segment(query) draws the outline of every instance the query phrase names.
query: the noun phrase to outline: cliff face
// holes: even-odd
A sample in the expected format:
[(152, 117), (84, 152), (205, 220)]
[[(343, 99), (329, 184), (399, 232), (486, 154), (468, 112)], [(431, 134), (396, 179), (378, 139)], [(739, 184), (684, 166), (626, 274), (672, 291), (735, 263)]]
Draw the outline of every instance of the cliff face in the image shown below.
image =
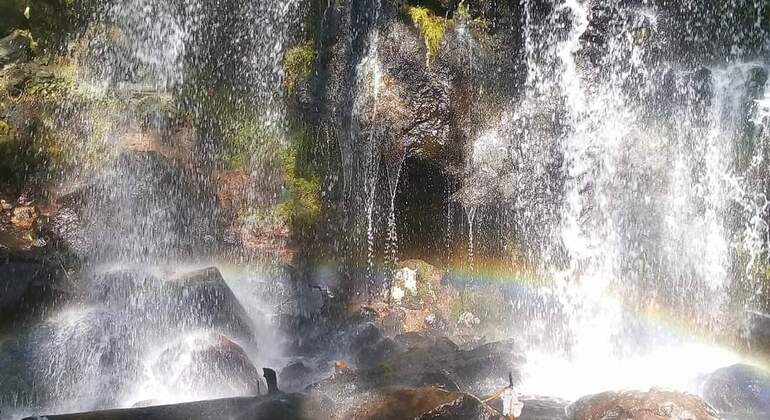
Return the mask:
[[(720, 60), (746, 61), (765, 53), (770, 6), (762, 2), (742, 0), (725, 5), (703, 0), (601, 2), (576, 11), (555, 1), (494, 2), (490, 1), (291, 1), (280, 7), (270, 2), (118, 2), (37, 0), (4, 3), (0, 31), (6, 36), (0, 44), (0, 151), (5, 157), (0, 165), (6, 202), (31, 192), (53, 202), (75, 179), (86, 184), (122, 152), (155, 152), (192, 172), (205, 190), (216, 190), (198, 216), (213, 206), (225, 220), (211, 236), (230, 245), (279, 250), (288, 257), (297, 251), (299, 266), (332, 259), (340, 268), (338, 283), (353, 289), (379, 269), (392, 270), (398, 258), (420, 257), (445, 264), (453, 260), (519, 258), (523, 248), (530, 265), (548, 258), (564, 260), (564, 249), (545, 249), (541, 244), (554, 242), (548, 227), (559, 224), (567, 176), (564, 137), (573, 128), (563, 52), (586, 87), (619, 84), (617, 92), (652, 118), (662, 118), (687, 97), (666, 97), (666, 88), (701, 90), (708, 103), (708, 69), (700, 68)], [(758, 98), (766, 71), (759, 68), (749, 100)], [(695, 72), (679, 84), (677, 71)], [(655, 89), (655, 79), (669, 84)]]

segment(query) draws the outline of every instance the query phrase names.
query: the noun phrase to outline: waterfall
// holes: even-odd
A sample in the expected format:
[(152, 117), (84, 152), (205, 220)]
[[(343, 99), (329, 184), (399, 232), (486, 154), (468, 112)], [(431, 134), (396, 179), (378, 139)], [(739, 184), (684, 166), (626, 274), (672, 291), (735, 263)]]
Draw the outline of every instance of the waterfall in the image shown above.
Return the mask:
[[(546, 22), (570, 22), (549, 32), (535, 22), (526, 21), (525, 41), (528, 70), (524, 106), (541, 105), (536, 99), (546, 94), (559, 98), (559, 128), (549, 133), (560, 145), (563, 161), (564, 190), (562, 199), (554, 203), (562, 216), (555, 228), (561, 240), (550, 246), (563, 247), (567, 260), (550, 267), (561, 301), (569, 316), (566, 333), (573, 344), (559, 378), (613, 370), (600, 361), (631, 360), (630, 364), (649, 364), (658, 383), (613, 384), (617, 387), (661, 385), (678, 367), (660, 358), (662, 349), (668, 348), (672, 358), (689, 356), (679, 353), (684, 347), (711, 360), (728, 357), (716, 350), (698, 347), (700, 340), (672, 333), (661, 326), (640, 326), (639, 318), (656, 311), (671, 311), (692, 332), (719, 329), (735, 331), (728, 297), (736, 280), (731, 276), (735, 264), (742, 265), (741, 272), (751, 272), (753, 265), (766, 256), (767, 212), (764, 181), (751, 175), (753, 165), (764, 161), (768, 127), (762, 116), (762, 86), (753, 86), (767, 74), (768, 63), (750, 58), (700, 67), (688, 67), (651, 59), (649, 38), (659, 34), (657, 11), (590, 2), (566, 1), (553, 3)], [(608, 19), (618, 23), (603, 25), (602, 42), (584, 43), (587, 32)], [(693, 382), (670, 384), (694, 390), (698, 367), (681, 363), (681, 369)], [(543, 375), (544, 364), (559, 364), (553, 359), (543, 363), (541, 349), (532, 354), (533, 375)], [(524, 1), (525, 20), (537, 12), (533, 2)], [(533, 392), (540, 392), (538, 379), (530, 378)], [(563, 390), (566, 397), (574, 397), (567, 385)], [(549, 156), (540, 154), (531, 157), (542, 161)], [(582, 373), (580, 365), (593, 366)], [(606, 382), (596, 389), (612, 388)], [(617, 381), (609, 377), (596, 380)]]

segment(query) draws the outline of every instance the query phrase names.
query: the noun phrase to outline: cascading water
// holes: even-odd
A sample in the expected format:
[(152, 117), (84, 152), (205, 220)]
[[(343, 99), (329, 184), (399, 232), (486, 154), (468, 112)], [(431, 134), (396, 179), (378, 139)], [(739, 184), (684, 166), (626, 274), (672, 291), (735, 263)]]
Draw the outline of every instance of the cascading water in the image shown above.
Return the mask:
[[(525, 43), (529, 68), (524, 104), (530, 105), (542, 94), (560, 98), (559, 131), (549, 132), (561, 145), (565, 183), (558, 230), (568, 260), (550, 267), (559, 299), (569, 315), (565, 331), (572, 345), (565, 355), (557, 355), (541, 348), (530, 350), (522, 388), (528, 392), (575, 398), (589, 391), (664, 386), (695, 392), (701, 375), (739, 359), (706, 338), (706, 332), (737, 328), (730, 316), (734, 302), (728, 302), (736, 254), (750, 254), (747, 271), (764, 252), (767, 228), (762, 221), (766, 208), (763, 184), (732, 158), (746, 152), (754, 164), (763, 161), (768, 126), (747, 134), (746, 121), (760, 119), (761, 103), (754, 87), (767, 71), (767, 62), (745, 61), (689, 69), (650, 60), (646, 38), (658, 32), (655, 12), (643, 9), (622, 9), (617, 5), (567, 1), (554, 3), (545, 22), (569, 22), (553, 31), (538, 23), (527, 22)], [(583, 40), (590, 29), (606, 18), (620, 21), (603, 27), (604, 44), (597, 51), (587, 50)], [(524, 2), (527, 17), (539, 12), (534, 2)], [(531, 155), (531, 159), (548, 160), (548, 155)], [(739, 142), (748, 135), (748, 150)], [(756, 102), (757, 108), (745, 107)]]
[[(201, 170), (211, 158), (209, 149), (188, 151), (195, 161), (190, 165), (183, 151), (162, 145), (177, 124), (162, 110), (169, 102), (205, 119), (209, 110), (201, 103), (184, 103), (205, 94), (209, 77), (228, 81), (250, 94), (268, 130), (283, 131), (283, 57), (296, 22), (298, 2), (172, 2), (143, 0), (107, 3), (99, 11), (85, 37), (80, 66), (84, 85), (95, 87), (93, 95), (101, 95), (105, 101), (122, 98), (139, 108), (161, 97), (157, 110), (112, 109), (113, 128), (108, 140), (114, 158), (93, 177), (80, 181), (85, 187), (66, 198), (62, 232), (87, 263), (73, 281), (84, 294), (28, 332), (5, 342), (2, 367), (14, 369), (19, 381), (4, 383), (0, 395), (0, 419), (42, 412), (58, 413), (256, 394), (261, 374), (253, 366), (274, 366), (280, 362), (279, 341), (268, 321), (271, 311), (287, 293), (280, 289), (282, 271), (265, 267), (241, 265), (231, 269), (226, 253), (216, 254), (218, 216), (212, 181)], [(220, 24), (249, 31), (230, 35), (238, 39), (213, 39), (227, 34), (219, 30)], [(213, 271), (199, 272), (207, 261), (224, 272), (224, 279)], [(253, 106), (245, 103), (230, 104), (226, 98), (219, 106), (246, 109)], [(224, 14), (210, 12), (218, 7), (232, 9)], [(199, 136), (210, 135), (200, 123)], [(80, 226), (71, 236), (67, 226)]]

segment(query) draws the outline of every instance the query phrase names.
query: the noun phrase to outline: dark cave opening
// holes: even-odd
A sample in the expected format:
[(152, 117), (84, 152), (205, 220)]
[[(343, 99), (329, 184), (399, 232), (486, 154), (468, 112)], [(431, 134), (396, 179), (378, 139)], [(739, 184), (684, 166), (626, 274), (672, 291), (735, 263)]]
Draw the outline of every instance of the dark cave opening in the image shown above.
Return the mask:
[(449, 191), (450, 181), (443, 168), (435, 162), (415, 157), (409, 157), (404, 162), (395, 198), (395, 207), (399, 248), (401, 259), (419, 258), (428, 261), (439, 262), (445, 259), (447, 251), (447, 216), (449, 209)]

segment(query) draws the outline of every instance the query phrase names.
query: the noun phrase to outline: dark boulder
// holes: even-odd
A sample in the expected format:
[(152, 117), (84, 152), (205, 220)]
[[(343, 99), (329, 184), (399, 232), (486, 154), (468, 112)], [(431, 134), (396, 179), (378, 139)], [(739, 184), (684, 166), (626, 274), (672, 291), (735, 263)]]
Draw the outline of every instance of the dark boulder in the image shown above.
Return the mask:
[(319, 374), (318, 370), (305, 364), (305, 363), (298, 361), (290, 364), (281, 370), (278, 379), (280, 389), (288, 392), (304, 390), (309, 385), (318, 379)]
[(211, 328), (220, 328), (224, 331), (238, 338), (252, 339), (254, 329), (253, 322), (244, 308), (224, 280), (218, 269), (211, 267), (186, 274), (166, 283), (167, 291), (172, 300), (172, 306), (166, 309), (177, 318), (176, 322), (183, 327), (188, 328), (206, 327)]
[(30, 35), (26, 32), (17, 30), (6, 36), (0, 39), (0, 68), (12, 63), (28, 61), (32, 55), (32, 40)]
[(59, 211), (53, 216), (52, 225), (54, 231), (72, 249), (83, 255), (95, 257), (126, 257), (130, 259), (177, 256), (188, 256), (198, 251), (208, 251), (221, 235), (222, 226), (216, 204), (217, 200), (211, 180), (154, 151), (126, 151), (114, 159), (87, 183), (60, 197), (58, 201)]
[(368, 353), (362, 352), (360, 356), (365, 363), (359, 363), (358, 370), (346, 371), (313, 385), (312, 388), (334, 395), (343, 395), (350, 392), (351, 388), (362, 391), (392, 387), (405, 387), (412, 388), (430, 386), (452, 391), (462, 388), (475, 392), (487, 392), (486, 387), (490, 381), (503, 385), (508, 383), (508, 373), (512, 372), (515, 382), (520, 380), (518, 367), (524, 360), (512, 342), (491, 343), (471, 350), (462, 350), (448, 339), (443, 337), (438, 338), (423, 334), (409, 333), (392, 339), (386, 338), (367, 348)]
[(214, 389), (218, 397), (228, 397), (250, 395), (256, 395), (260, 392), (266, 392), (260, 381), (259, 372), (241, 347), (227, 337), (215, 334), (204, 334), (183, 339), (167, 348), (153, 364), (153, 372), (169, 389), (184, 390), (194, 394), (198, 391), (209, 394)]
[(704, 400), (721, 412), (735, 414), (763, 414), (770, 419), (770, 372), (751, 366), (742, 364), (738, 364), (719, 369), (712, 373), (704, 384), (702, 393)]
[(16, 323), (30, 321), (40, 317), (53, 303), (67, 299), (72, 293), (66, 285), (66, 273), (63, 268), (48, 261), (16, 253), (0, 253), (0, 328)]
[(713, 408), (697, 396), (671, 391), (656, 390), (654, 389), (647, 392), (636, 391), (616, 392), (607, 392), (584, 397), (567, 407), (568, 418), (575, 420), (663, 420), (667, 419), (678, 420), (715, 420), (719, 418)]
[(252, 420), (321, 420), (332, 419), (331, 403), (327, 400), (312, 395), (292, 394), (279, 394), (271, 397), (243, 397), (211, 400), (169, 405), (110, 410), (71, 414), (57, 415), (49, 415), (42, 417), (30, 417), (26, 420), (40, 420), (44, 419), (53, 420), (207, 420), (211, 419)]

